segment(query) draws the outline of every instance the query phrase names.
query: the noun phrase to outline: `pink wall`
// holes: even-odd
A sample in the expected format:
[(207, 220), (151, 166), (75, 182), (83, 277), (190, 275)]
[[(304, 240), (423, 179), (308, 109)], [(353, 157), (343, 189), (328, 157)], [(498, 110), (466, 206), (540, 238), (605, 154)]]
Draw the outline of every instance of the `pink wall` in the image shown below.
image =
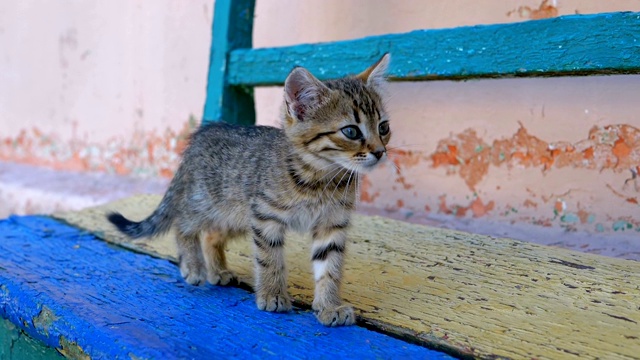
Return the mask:
[[(393, 136), (392, 143), (396, 148), (391, 157), (399, 170), (389, 166), (367, 177), (364, 183), (363, 205), (385, 210), (385, 214), (410, 220), (428, 218), (441, 220), (456, 219), (458, 223), (480, 217), (492, 226), (496, 223), (530, 224), (573, 231), (582, 230), (592, 233), (640, 232), (639, 182), (628, 180), (640, 164), (640, 121), (635, 104), (640, 88), (640, 76), (624, 76), (573, 78), (483, 80), (460, 82), (395, 83), (390, 86)], [(484, 2), (458, 1), (423, 2), (418, 1), (332, 1), (303, 3), (297, 2), (257, 3), (258, 20), (263, 12), (269, 19), (290, 11), (299, 15), (291, 20), (298, 31), (290, 31), (290, 22), (257, 22), (255, 28), (255, 47), (265, 47), (310, 42), (340, 40), (375, 34), (466, 25), (510, 22), (569, 14), (617, 11), (640, 11), (640, 3), (632, 1), (588, 2), (574, 1), (488, 1)], [(275, 124), (281, 88), (265, 88), (256, 90), (260, 123)]]
[(119, 173), (162, 174), (174, 167), (182, 141), (176, 138), (179, 134), (188, 133), (189, 118), (200, 118), (204, 102), (212, 18), (213, 0), (180, 1), (151, 1), (137, 0), (48, 2), (26, 0), (0, 2), (0, 158), (78, 170), (105, 170)]
[[(392, 158), (400, 170), (388, 166), (370, 175), (365, 182), (362, 205), (385, 210), (398, 217), (448, 219), (511, 223), (606, 234), (633, 233), (640, 228), (638, 180), (627, 181), (640, 163), (640, 123), (635, 100), (640, 92), (640, 76), (622, 76), (575, 78), (484, 80), (461, 82), (392, 83), (390, 102), (394, 133)], [(0, 159), (77, 170), (98, 170), (112, 173), (170, 177), (187, 136), (201, 115), (205, 94), (213, 0), (177, 0), (155, 1), (132, 0), (44, 2), (26, 0), (0, 3)], [(418, 29), (509, 22), (568, 14), (631, 10), (640, 12), (640, 2), (629, 0), (587, 2), (575, 0), (541, 1), (490, 0), (406, 1), (361, 0), (257, 1), (254, 37), (256, 47), (336, 40)], [(281, 94), (280, 88), (261, 88), (256, 91), (259, 124), (276, 124)]]

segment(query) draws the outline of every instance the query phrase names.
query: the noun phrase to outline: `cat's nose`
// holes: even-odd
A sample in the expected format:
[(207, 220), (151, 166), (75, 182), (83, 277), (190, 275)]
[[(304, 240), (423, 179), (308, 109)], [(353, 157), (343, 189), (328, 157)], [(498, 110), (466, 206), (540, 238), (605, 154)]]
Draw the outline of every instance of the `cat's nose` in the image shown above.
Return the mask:
[(376, 158), (378, 160), (384, 155), (385, 151), (383, 150), (376, 150), (371, 152)]

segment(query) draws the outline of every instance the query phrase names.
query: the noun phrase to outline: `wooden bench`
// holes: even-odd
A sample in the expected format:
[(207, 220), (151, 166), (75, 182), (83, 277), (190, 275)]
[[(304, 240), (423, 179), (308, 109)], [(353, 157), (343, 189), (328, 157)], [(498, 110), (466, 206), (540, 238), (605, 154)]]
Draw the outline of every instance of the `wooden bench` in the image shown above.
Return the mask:
[(388, 77), (392, 81), (468, 80), (488, 78), (578, 76), (628, 74), (640, 72), (640, 13), (626, 12), (568, 16), (508, 24), (486, 25), (437, 30), (418, 30), (407, 33), (375, 36), (354, 40), (273, 48), (252, 49), (252, 36), (254, 0), (216, 1), (209, 77), (203, 121), (222, 121), (240, 124), (254, 124), (255, 116), (252, 87), (257, 86), (282, 85), (293, 66), (304, 66), (321, 80), (340, 77), (360, 72), (387, 52), (393, 55)]
[[(159, 196), (139, 196), (101, 207), (44, 217), (13, 217), (0, 222), (0, 313), (2, 317), (0, 355), (15, 356), (19, 348), (45, 358), (58, 356), (23, 335), (27, 334), (70, 358), (211, 358), (217, 356), (258, 357), (424, 358), (445, 359), (449, 356), (429, 349), (438, 349), (462, 358), (568, 358), (572, 359), (607, 358), (640, 359), (640, 263), (563, 250), (515, 241), (403, 223), (383, 218), (356, 216), (351, 237), (343, 296), (358, 308), (360, 317), (357, 327), (334, 329), (319, 326), (308, 311), (313, 293), (308, 258), (309, 239), (297, 236), (289, 240), (287, 259), (291, 270), (290, 287), (297, 308), (292, 314), (271, 314), (258, 311), (248, 290), (251, 279), (251, 250), (248, 242), (234, 242), (228, 253), (230, 264), (243, 281), (241, 288), (192, 288), (183, 283), (175, 266), (176, 254), (170, 235), (154, 240), (130, 241), (118, 233), (104, 220), (105, 211), (116, 209), (135, 219), (144, 218), (159, 201)], [(391, 81), (456, 80), (529, 76), (577, 76), (634, 73), (640, 72), (640, 13), (619, 13), (563, 17), (511, 24), (414, 31), (332, 43), (261, 49), (251, 49), (254, 0), (220, 0), (216, 1), (208, 88), (203, 120), (250, 124), (256, 120), (251, 87), (281, 84), (292, 67), (300, 64), (322, 79), (338, 77), (361, 70), (385, 52), (392, 52)]]

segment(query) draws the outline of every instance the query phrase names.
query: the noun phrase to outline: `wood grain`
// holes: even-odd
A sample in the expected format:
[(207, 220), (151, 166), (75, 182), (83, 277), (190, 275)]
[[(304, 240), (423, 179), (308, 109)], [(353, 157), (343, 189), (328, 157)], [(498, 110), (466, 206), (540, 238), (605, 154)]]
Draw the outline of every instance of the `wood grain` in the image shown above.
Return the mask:
[[(348, 251), (343, 296), (359, 309), (363, 321), (416, 342), (445, 348), (457, 354), (483, 358), (546, 359), (572, 358), (579, 359), (640, 359), (640, 263), (575, 252), (516, 241), (410, 224), (377, 217), (355, 216)], [(143, 219), (160, 202), (160, 196), (146, 195), (126, 199), (101, 207), (75, 212), (54, 214), (58, 218), (90, 231), (107, 240), (136, 250), (175, 260), (175, 249), (171, 235), (132, 242), (115, 231), (104, 219), (105, 210), (117, 210), (134, 219)], [(290, 292), (300, 303), (311, 304), (313, 282), (310, 270), (309, 254), (310, 242), (306, 236), (291, 235), (287, 240), (287, 256), (290, 273)], [(236, 241), (227, 252), (230, 265), (245, 281), (250, 282), (252, 267), (250, 241)]]
[[(286, 314), (275, 314), (258, 310), (252, 295), (242, 288), (207, 286), (194, 287), (183, 282), (176, 267), (168, 261), (128, 251), (99, 240), (90, 233), (45, 216), (13, 216), (0, 222), (0, 321), (6, 318), (17, 331), (0, 324), (0, 345), (7, 345), (9, 358), (20, 356), (36, 359), (42, 352), (20, 339), (23, 331), (42, 345), (47, 345), (70, 359), (307, 359), (418, 359), (451, 360), (449, 355), (412, 344), (357, 326), (330, 328), (320, 325), (311, 311), (297, 308)], [(7, 343), (1, 337), (9, 334)]]
[(386, 52), (392, 53), (392, 60), (389, 72), (390, 80), (465, 80), (477, 78), (586, 75), (632, 73), (640, 73), (640, 13), (621, 12), (590, 15), (573, 15), (541, 20), (504, 24), (470, 26), (447, 29), (420, 30), (399, 34), (388, 34), (338, 42), (298, 45), (278, 48), (240, 49), (232, 51), (229, 58), (228, 80), (231, 85), (259, 86), (281, 84), (294, 66), (304, 66), (321, 79), (336, 78), (361, 72)]

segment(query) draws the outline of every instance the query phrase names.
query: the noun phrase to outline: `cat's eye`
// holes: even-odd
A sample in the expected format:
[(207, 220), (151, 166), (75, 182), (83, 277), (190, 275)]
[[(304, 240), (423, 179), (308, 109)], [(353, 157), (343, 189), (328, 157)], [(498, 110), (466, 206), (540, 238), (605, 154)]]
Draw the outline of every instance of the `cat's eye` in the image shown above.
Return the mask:
[(347, 126), (341, 129), (342, 133), (349, 139), (354, 140), (358, 139), (362, 137), (362, 134), (360, 130), (357, 126), (351, 125), (352, 126)]
[(378, 127), (378, 131), (381, 136), (384, 136), (388, 134), (390, 130), (388, 121), (383, 121), (385, 122), (381, 122)]

